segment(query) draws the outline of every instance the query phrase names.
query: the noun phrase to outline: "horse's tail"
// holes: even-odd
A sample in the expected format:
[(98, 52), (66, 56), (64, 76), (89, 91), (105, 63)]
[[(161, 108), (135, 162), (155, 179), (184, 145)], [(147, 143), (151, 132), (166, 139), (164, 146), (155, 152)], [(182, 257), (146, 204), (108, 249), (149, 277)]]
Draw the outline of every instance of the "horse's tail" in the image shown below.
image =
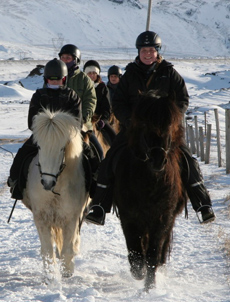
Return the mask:
[(53, 237), (56, 245), (56, 247), (58, 251), (59, 255), (61, 255), (61, 253), (63, 245), (63, 233), (61, 228), (53, 227), (52, 230)]

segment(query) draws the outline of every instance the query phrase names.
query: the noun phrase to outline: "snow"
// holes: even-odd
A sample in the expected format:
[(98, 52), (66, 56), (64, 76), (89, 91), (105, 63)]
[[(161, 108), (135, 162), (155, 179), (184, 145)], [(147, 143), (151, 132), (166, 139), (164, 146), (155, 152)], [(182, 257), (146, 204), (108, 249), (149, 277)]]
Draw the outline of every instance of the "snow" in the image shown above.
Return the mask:
[[(0, 301), (87, 302), (147, 301), (176, 302), (229, 302), (230, 272), (230, 244), (229, 193), (230, 175), (226, 174), (225, 141), (225, 111), (230, 101), (230, 31), (229, 27), (230, 5), (228, 0), (224, 1), (210, 0), (206, 2), (190, 0), (182, 1), (153, 1), (151, 28), (161, 36), (163, 43), (162, 53), (165, 58), (173, 63), (175, 68), (185, 79), (190, 96), (189, 116), (197, 115), (199, 126), (204, 126), (204, 112), (207, 112), (207, 123), (212, 125), (210, 164), (206, 164), (198, 158), (203, 175), (213, 203), (216, 219), (213, 223), (201, 225), (189, 201), (188, 206), (189, 218), (185, 219), (183, 213), (176, 221), (174, 231), (173, 248), (168, 263), (157, 271), (156, 286), (148, 295), (143, 292), (143, 282), (134, 280), (130, 275), (125, 242), (118, 218), (113, 214), (107, 215), (106, 224), (102, 227), (84, 223), (81, 232), (81, 245), (80, 252), (75, 259), (75, 273), (71, 278), (62, 280), (57, 270), (55, 280), (51, 284), (45, 285), (40, 252), (40, 243), (31, 212), (19, 201), (9, 224), (7, 222), (13, 203), (6, 182), (13, 157), (25, 139), (29, 137), (30, 132), (27, 128), (27, 117), (29, 102), (36, 88), (42, 86), (42, 76), (27, 77), (31, 70), (56, 56), (61, 42), (77, 44), (82, 53), (82, 64), (89, 59), (96, 59), (101, 63), (103, 81), (107, 81), (107, 69), (114, 64), (119, 65), (123, 71), (128, 62), (132, 61), (136, 55), (135, 40), (138, 34), (145, 30), (148, 0), (140, 1), (142, 9), (135, 8), (127, 0), (121, 5), (105, 0), (57, 0), (55, 3), (47, 0), (36, 1), (32, 0), (7, 0), (1, 7), (0, 68), (0, 152), (1, 173), (0, 178), (0, 206), (1, 210), (0, 225)], [(221, 136), (222, 166), (218, 167), (215, 118), (213, 109), (218, 109)], [(28, 60), (22, 58), (34, 58)]]

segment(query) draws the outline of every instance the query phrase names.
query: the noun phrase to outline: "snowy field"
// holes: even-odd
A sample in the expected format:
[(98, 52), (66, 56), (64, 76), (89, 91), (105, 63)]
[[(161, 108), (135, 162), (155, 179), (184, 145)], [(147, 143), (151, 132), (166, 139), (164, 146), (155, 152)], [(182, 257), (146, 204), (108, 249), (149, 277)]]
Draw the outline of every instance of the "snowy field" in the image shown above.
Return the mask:
[[(82, 239), (80, 253), (75, 259), (75, 276), (63, 281), (58, 273), (54, 283), (47, 286), (43, 282), (42, 262), (40, 256), (40, 243), (31, 213), (19, 201), (9, 224), (7, 222), (13, 202), (10, 198), (10, 194), (6, 182), (11, 164), (13, 159), (10, 153), (0, 148), (1, 175), (0, 180), (1, 229), (0, 236), (1, 243), (0, 250), (1, 257), (0, 278), (0, 301), (42, 301), (47, 302), (56, 301), (107, 302), (128, 301), (170, 301), (229, 302), (230, 271), (229, 262), (230, 223), (229, 216), (230, 176), (225, 173), (225, 160), (223, 152), (223, 166), (218, 168), (215, 138), (214, 132), (211, 147), (211, 164), (205, 165), (202, 161), (201, 166), (206, 185), (210, 193), (217, 218), (213, 223), (206, 225), (200, 225), (193, 209), (188, 204), (189, 218), (185, 219), (183, 214), (177, 219), (174, 231), (174, 242), (170, 260), (166, 266), (158, 270), (156, 288), (147, 295), (142, 292), (144, 282), (133, 280), (130, 274), (125, 243), (119, 221), (115, 215), (109, 214), (104, 227), (97, 226), (84, 223), (81, 232)], [(174, 60), (175, 67), (185, 79), (188, 87), (191, 98), (189, 110), (191, 116), (197, 115), (201, 124), (203, 123), (203, 111), (209, 111), (209, 122), (215, 125), (213, 108), (218, 108), (221, 129), (224, 133), (224, 110), (222, 105), (230, 102), (229, 89), (229, 61), (214, 62)], [(29, 100), (34, 90), (25, 89), (16, 83), (20, 80), (26, 82), (26, 77), (38, 62), (29, 63), (27, 68), (19, 62), (6, 69), (4, 64), (0, 64), (0, 72), (4, 81), (10, 77), (13, 82), (8, 86), (0, 84), (0, 137), (1, 147), (15, 154), (21, 143), (8, 142), (4, 143), (4, 139), (10, 140), (15, 139), (20, 142), (30, 135), (27, 125), (27, 116)], [(109, 62), (101, 62), (103, 78), (106, 82), (106, 73)], [(32, 87), (35, 79), (27, 80), (27, 85)], [(121, 67), (125, 68), (126, 62), (119, 61)], [(222, 144), (224, 153), (224, 135), (222, 134)], [(37, 82), (42, 81), (42, 77), (38, 77)], [(211, 74), (217, 72), (216, 77)], [(211, 75), (204, 76), (205, 72)], [(11, 68), (15, 70), (14, 76)]]

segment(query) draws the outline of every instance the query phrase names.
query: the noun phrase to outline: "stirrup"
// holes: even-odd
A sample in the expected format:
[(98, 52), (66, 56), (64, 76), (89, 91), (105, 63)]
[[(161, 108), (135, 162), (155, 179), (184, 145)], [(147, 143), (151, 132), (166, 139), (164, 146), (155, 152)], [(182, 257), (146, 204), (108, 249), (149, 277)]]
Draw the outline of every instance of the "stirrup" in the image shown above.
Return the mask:
[(104, 225), (105, 223), (105, 212), (102, 206), (98, 205), (93, 205), (90, 209), (88, 213), (85, 217), (85, 220), (88, 222), (98, 225)]
[[(207, 205), (202, 205), (204, 206), (199, 207), (197, 211), (196, 210), (196, 214), (200, 223), (203, 224), (208, 223), (214, 221), (216, 217), (213, 210), (211, 206)], [(201, 212), (201, 215), (199, 216), (198, 213), (199, 212)], [(202, 217), (202, 221), (200, 217), (201, 216)]]

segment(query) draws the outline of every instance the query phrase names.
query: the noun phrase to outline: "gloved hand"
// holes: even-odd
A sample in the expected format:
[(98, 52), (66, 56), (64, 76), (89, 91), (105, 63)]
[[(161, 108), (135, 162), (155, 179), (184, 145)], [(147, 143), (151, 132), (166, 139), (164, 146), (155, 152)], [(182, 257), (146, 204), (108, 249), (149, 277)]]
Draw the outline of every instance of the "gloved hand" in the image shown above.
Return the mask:
[(98, 128), (101, 130), (103, 127), (104, 129), (105, 124), (106, 123), (102, 120), (99, 120), (97, 123)]

